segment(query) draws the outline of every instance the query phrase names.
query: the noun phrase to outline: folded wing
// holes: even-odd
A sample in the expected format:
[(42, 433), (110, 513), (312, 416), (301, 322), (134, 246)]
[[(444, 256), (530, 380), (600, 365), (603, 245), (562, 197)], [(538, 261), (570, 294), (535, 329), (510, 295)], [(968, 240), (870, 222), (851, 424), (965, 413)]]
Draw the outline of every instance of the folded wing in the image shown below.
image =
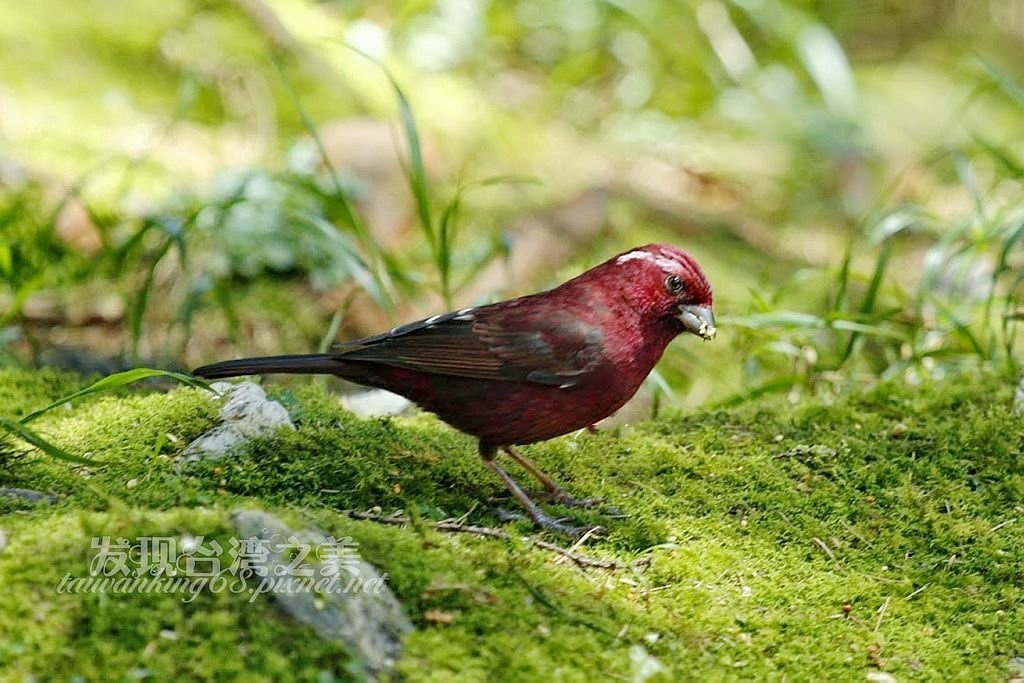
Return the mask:
[(599, 361), (603, 335), (597, 326), (589, 325), (566, 313), (534, 310), (527, 305), (498, 305), (473, 309), (466, 309), (421, 320), (398, 327), (385, 334), (337, 345), (333, 352), (346, 360), (363, 361), (435, 374), (490, 380), (522, 381), (567, 387), (573, 386)]

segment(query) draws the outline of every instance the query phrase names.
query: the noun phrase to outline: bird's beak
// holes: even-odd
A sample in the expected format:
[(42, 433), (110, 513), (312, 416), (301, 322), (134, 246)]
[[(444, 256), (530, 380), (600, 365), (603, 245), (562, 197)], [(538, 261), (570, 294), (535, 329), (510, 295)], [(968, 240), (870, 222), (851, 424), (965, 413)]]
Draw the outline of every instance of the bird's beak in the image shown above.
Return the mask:
[(683, 325), (684, 329), (688, 332), (695, 334), (707, 341), (713, 339), (717, 333), (713, 312), (710, 306), (692, 305), (684, 305), (679, 308), (679, 318)]

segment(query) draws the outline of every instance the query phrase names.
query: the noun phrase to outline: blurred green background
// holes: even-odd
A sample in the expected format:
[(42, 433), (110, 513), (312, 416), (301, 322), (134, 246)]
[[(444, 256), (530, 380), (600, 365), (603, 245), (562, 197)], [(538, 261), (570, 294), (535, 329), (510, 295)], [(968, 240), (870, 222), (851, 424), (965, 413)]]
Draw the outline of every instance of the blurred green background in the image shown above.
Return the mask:
[(1014, 0), (867, 1), (859, 2), (553, 0), (402, 2), (270, 0), (57, 3), (1, 1), (0, 14), (0, 357), (4, 363), (49, 363), (105, 371), (137, 363), (179, 368), (234, 355), (303, 352), (456, 306), (478, 304), (551, 286), (620, 251), (650, 241), (670, 241), (694, 253), (713, 282), (721, 333), (713, 345), (686, 339), (673, 344), (649, 387), (654, 406), (734, 403), (769, 392), (826, 393), (889, 375), (914, 381), (985, 363), (1013, 375), (1024, 225), (1024, 4)]

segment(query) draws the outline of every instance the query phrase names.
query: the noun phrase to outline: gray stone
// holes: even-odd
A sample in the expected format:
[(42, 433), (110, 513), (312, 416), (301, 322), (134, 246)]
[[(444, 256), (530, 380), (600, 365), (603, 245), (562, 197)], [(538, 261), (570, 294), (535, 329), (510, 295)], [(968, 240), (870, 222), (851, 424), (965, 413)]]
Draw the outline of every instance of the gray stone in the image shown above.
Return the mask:
[[(233, 513), (233, 523), (241, 539), (256, 538), (267, 542), (267, 575), (249, 577), (250, 584), (271, 595), (282, 611), (301, 623), (311, 626), (321, 638), (343, 642), (364, 666), (371, 677), (391, 670), (401, 651), (401, 637), (413, 629), (400, 604), (386, 584), (386, 577), (354, 552), (346, 555), (340, 576), (346, 589), (312, 591), (298, 590), (272, 580), (288, 574), (287, 567), (297, 562), (308, 567), (315, 577), (321, 576), (325, 563), (311, 552), (298, 562), (287, 547), (281, 548), (283, 539), (304, 548), (323, 548), (340, 541), (327, 537), (315, 528), (292, 529), (265, 511), (240, 510)], [(355, 543), (347, 543), (345, 547), (355, 550)], [(355, 581), (360, 587), (350, 589)]]
[(51, 503), (55, 503), (59, 500), (56, 495), (44, 492), (34, 490), (18, 488), (0, 488), (0, 497), (9, 497), (16, 498), (31, 503), (38, 503), (42, 502)]
[(1007, 683), (1020, 683), (1024, 682), (1024, 657), (1018, 656), (1010, 657), (1008, 664), (1009, 673), (1008, 671)]

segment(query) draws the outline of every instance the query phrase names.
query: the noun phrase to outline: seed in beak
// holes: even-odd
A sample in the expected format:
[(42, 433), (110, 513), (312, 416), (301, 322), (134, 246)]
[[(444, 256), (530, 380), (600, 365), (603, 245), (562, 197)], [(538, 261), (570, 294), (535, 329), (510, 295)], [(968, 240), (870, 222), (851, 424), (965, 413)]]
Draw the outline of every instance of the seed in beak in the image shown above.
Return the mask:
[(683, 324), (684, 329), (688, 332), (695, 334), (701, 337), (705, 340), (710, 340), (715, 338), (717, 332), (713, 312), (710, 306), (694, 305), (685, 305), (680, 307), (679, 319)]

